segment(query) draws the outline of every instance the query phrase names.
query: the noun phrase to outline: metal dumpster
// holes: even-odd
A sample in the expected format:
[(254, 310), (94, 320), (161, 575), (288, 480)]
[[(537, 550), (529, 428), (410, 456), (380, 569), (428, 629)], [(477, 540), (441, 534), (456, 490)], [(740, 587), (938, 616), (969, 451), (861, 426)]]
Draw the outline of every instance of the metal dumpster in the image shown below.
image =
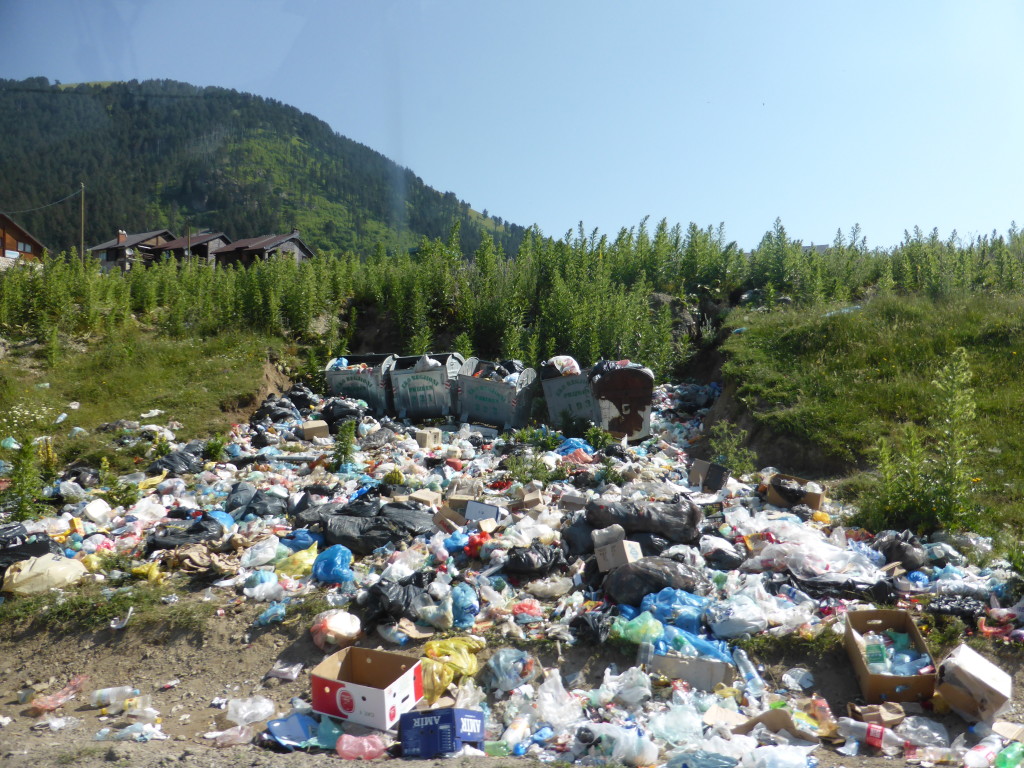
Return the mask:
[[(330, 362), (325, 370), (326, 388), (329, 395), (361, 399), (365, 401), (374, 416), (381, 416), (393, 410), (389, 374), (396, 358), (394, 354), (350, 355)], [(337, 365), (344, 360), (343, 367), (331, 368), (332, 364)]]
[(601, 418), (597, 401), (590, 388), (587, 373), (572, 375), (558, 375), (542, 379), (541, 384), (549, 416), (549, 425), (557, 429), (563, 428), (566, 415), (573, 419), (581, 419), (598, 424)]
[(626, 437), (629, 442), (638, 442), (646, 439), (651, 435), (650, 420), (653, 403), (654, 375), (652, 371), (644, 366), (626, 361), (620, 362), (601, 361), (590, 370), (590, 387), (597, 401), (600, 414), (599, 425), (617, 438)]
[(500, 379), (487, 378), (488, 373), (494, 371), (500, 364), (471, 357), (461, 367), (458, 377), (458, 412), (460, 420), (467, 423), (480, 423), (500, 429), (517, 429), (525, 426), (529, 419), (533, 399), (537, 390), (537, 372), (531, 368), (525, 368), (520, 372), (517, 382), (513, 384), (507, 383)]
[[(396, 358), (390, 372), (394, 409), (399, 418), (417, 420), (445, 417), (456, 411), (457, 399), (457, 385), (455, 380), (465, 359), (458, 353), (429, 353), (422, 356), (404, 356)], [(420, 362), (426, 358), (439, 362), (439, 366), (427, 367)]]

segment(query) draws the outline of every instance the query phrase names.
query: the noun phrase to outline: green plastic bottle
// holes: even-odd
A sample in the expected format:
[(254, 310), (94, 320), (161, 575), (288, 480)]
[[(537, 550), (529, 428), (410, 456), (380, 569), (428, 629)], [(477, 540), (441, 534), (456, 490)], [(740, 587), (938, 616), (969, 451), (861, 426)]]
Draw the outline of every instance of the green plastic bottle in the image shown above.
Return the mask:
[(1018, 742), (1013, 742), (1000, 751), (997, 755), (995, 761), (996, 768), (1015, 768), (1021, 764), (1024, 759), (1024, 743)]

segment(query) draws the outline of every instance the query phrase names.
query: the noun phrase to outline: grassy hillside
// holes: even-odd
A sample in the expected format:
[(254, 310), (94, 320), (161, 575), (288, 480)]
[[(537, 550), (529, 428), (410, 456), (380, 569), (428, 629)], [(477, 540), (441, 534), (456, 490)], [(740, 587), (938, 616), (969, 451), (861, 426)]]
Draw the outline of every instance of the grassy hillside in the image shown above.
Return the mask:
[[(886, 439), (898, 448), (906, 448), (906, 425), (916, 426), (926, 450), (933, 450), (946, 426), (946, 411), (935, 381), (957, 347), (966, 348), (976, 409), (973, 431), (978, 444), (967, 465), (976, 487), (975, 502), (986, 510), (981, 522), (992, 531), (1024, 522), (1020, 504), (1024, 496), (1024, 433), (1019, 429), (1020, 405), (1024, 396), (1024, 296), (970, 296), (934, 300), (921, 296), (884, 297), (841, 308), (777, 309), (770, 312), (734, 312), (728, 322), (733, 331), (726, 340), (724, 375), (736, 382), (736, 393), (758, 424), (818, 447), (826, 455), (847, 462), (852, 470), (873, 468), (878, 463), (880, 441)], [(878, 491), (871, 475), (864, 474), (849, 485), (856, 501), (869, 507)]]

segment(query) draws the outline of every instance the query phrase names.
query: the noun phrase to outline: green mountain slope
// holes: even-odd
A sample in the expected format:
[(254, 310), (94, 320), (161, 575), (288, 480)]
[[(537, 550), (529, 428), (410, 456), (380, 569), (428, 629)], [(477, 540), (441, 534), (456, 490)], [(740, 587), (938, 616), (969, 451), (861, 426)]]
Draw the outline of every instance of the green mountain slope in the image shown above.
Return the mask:
[[(486, 232), (510, 254), (517, 250), (525, 229), (477, 213), (453, 194), (436, 192), (413, 173), (367, 147), (338, 134), (316, 117), (275, 101), (221, 88), (201, 88), (173, 81), (155, 81), (57, 86), (40, 77), (22, 81), (0, 80), (0, 211), (22, 211), (61, 199), (85, 183), (87, 198), (85, 237), (87, 247), (113, 237), (117, 230), (146, 231), (165, 227), (183, 235), (187, 217), (192, 227), (223, 231), (235, 239), (299, 229), (304, 240), (316, 250), (369, 252), (378, 242), (395, 249), (414, 247), (422, 237), (445, 237), (455, 222), (460, 223), (463, 251), (473, 253)], [(74, 198), (56, 206), (14, 215), (16, 219), (56, 252), (79, 243), (79, 203)]]

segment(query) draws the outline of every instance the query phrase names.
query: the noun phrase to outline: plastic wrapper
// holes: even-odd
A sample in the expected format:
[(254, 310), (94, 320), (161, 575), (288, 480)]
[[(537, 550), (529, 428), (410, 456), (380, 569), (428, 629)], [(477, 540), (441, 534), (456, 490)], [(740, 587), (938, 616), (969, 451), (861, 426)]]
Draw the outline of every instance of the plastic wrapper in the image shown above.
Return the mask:
[(663, 624), (659, 621), (648, 611), (645, 611), (629, 621), (619, 616), (612, 624), (610, 638), (614, 640), (624, 640), (633, 644), (652, 643), (661, 638), (665, 632)]
[(257, 618), (254, 623), (257, 626), (267, 626), (274, 623), (280, 623), (284, 621), (286, 610), (286, 605), (282, 602), (273, 602)]
[(356, 736), (342, 733), (336, 743), (336, 754), (343, 759), (352, 760), (359, 759), (370, 760), (382, 757), (386, 754), (386, 745), (381, 737), (377, 733), (364, 736)]
[(569, 726), (583, 718), (583, 711), (580, 702), (565, 690), (560, 673), (557, 669), (547, 670), (545, 680), (537, 689), (532, 715), (535, 722), (540, 723), (546, 723), (552, 726), (556, 732), (561, 732)]
[(270, 535), (256, 543), (242, 554), (239, 562), (241, 567), (246, 568), (254, 568), (258, 566), (271, 563), (276, 559), (279, 540), (277, 536)]
[(262, 696), (257, 695), (246, 699), (229, 699), (225, 715), (226, 719), (241, 726), (249, 725), (253, 723), (264, 721), (272, 717), (275, 712), (275, 707), (272, 701)]
[(453, 606), (453, 599), (450, 594), (437, 603), (430, 602), (421, 604), (417, 611), (417, 618), (429, 624), (435, 628), (444, 631), (451, 629), (454, 623)]
[(648, 728), (652, 735), (674, 746), (682, 746), (690, 744), (697, 744), (703, 741), (703, 725), (701, 716), (691, 704), (681, 705), (672, 704), (667, 711), (655, 713), (649, 719)]
[(724, 639), (756, 634), (766, 629), (768, 625), (768, 620), (761, 606), (752, 598), (744, 594), (739, 594), (725, 600), (711, 605), (706, 609), (705, 617), (709, 626), (716, 637)]
[(535, 657), (524, 651), (508, 648), (502, 648), (489, 658), (484, 671), (483, 679), (485, 687), (500, 694), (506, 693), (518, 687), (535, 679), (540, 671), (540, 665)]
[(613, 761), (635, 768), (657, 764), (658, 747), (640, 730), (610, 723), (589, 723), (577, 730), (576, 738), (578, 746), (574, 746), (574, 752), (585, 752), (590, 756), (606, 762), (609, 758)]
[(480, 610), (480, 603), (476, 593), (473, 588), (464, 582), (460, 582), (451, 591), (453, 618), (453, 626), (462, 629), (468, 629), (474, 625), (476, 617)]
[(553, 576), (546, 578), (533, 581), (527, 584), (525, 589), (537, 598), (549, 600), (563, 595), (569, 592), (573, 587), (573, 580), (567, 577), (557, 576)]
[(82, 690), (89, 679), (87, 675), (77, 675), (61, 690), (53, 694), (45, 696), (37, 696), (32, 700), (30, 708), (32, 713), (36, 715), (56, 710), (72, 699)]
[(906, 741), (920, 747), (930, 746), (944, 748), (948, 747), (950, 743), (948, 730), (943, 724), (929, 718), (920, 716), (907, 716), (902, 722), (895, 726), (894, 731)]
[(432, 705), (445, 693), (454, 680), (455, 676), (454, 669), (442, 661), (427, 658), (420, 661), (423, 675), (423, 686), (424, 696), (428, 703)]
[(597, 693), (602, 703), (614, 701), (630, 709), (639, 707), (646, 699), (650, 698), (652, 693), (650, 679), (646, 672), (638, 667), (632, 667), (618, 675), (612, 674), (611, 670), (605, 669), (604, 679)]
[(277, 573), (299, 578), (310, 574), (317, 556), (317, 546), (314, 544), (307, 549), (298, 551), (278, 562), (275, 568)]
[(355, 616), (343, 610), (336, 609), (323, 612), (315, 617), (310, 628), (310, 634), (315, 645), (322, 650), (331, 651), (351, 645), (361, 635), (361, 627), (359, 619)]
[(351, 568), (352, 552), (346, 547), (337, 544), (329, 547), (317, 556), (312, 567), (312, 575), (318, 581), (329, 584), (338, 584), (352, 582), (354, 578), (354, 574)]

